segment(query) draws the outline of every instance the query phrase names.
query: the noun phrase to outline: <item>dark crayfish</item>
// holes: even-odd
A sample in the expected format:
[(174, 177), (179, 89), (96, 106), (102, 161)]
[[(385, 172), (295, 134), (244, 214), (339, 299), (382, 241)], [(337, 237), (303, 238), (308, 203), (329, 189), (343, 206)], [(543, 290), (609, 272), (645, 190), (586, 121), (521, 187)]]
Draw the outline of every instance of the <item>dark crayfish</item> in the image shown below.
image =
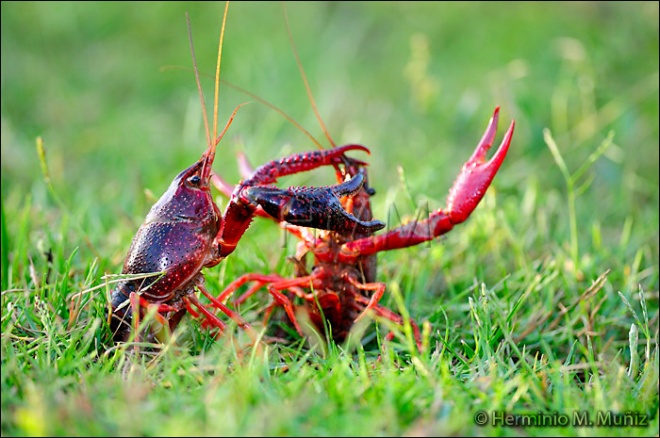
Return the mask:
[[(110, 324), (114, 341), (127, 341), (132, 329), (137, 329), (146, 308), (156, 308), (155, 319), (168, 330), (173, 330), (187, 311), (194, 316), (203, 318), (203, 324), (223, 330), (226, 324), (213, 312), (220, 310), (250, 332), (250, 326), (239, 315), (209, 293), (204, 286), (202, 269), (215, 266), (233, 252), (257, 211), (259, 199), (272, 196), (274, 188), (268, 186), (282, 176), (310, 170), (325, 165), (337, 166), (349, 159), (344, 154), (351, 150), (369, 151), (361, 145), (350, 145), (329, 150), (297, 154), (264, 164), (235, 188), (224, 213), (220, 213), (211, 196), (210, 184), (216, 147), (236, 114), (237, 108), (221, 134), (217, 136), (217, 122), (211, 138), (205, 111), (204, 116), (208, 146), (198, 161), (177, 175), (161, 198), (155, 203), (134, 238), (125, 261), (122, 273), (131, 275), (116, 285), (111, 296)], [(311, 188), (298, 187), (282, 190), (281, 194), (288, 197), (288, 202), (273, 208), (264, 208), (270, 215), (296, 223), (321, 228), (351, 223), (366, 233), (384, 227), (381, 222), (359, 220), (345, 212), (339, 204), (339, 197), (353, 194), (361, 189), (365, 179), (361, 174), (336, 186)], [(326, 223), (327, 209), (335, 210), (344, 222)], [(204, 103), (191, 40), (191, 48), (195, 73), (203, 109)], [(210, 304), (202, 304), (195, 294), (196, 289), (209, 299)], [(224, 22), (219, 47), (223, 46)], [(218, 80), (216, 76), (216, 111), (217, 107)], [(153, 329), (147, 337), (152, 340), (155, 334)], [(217, 75), (222, 51), (219, 49)]]

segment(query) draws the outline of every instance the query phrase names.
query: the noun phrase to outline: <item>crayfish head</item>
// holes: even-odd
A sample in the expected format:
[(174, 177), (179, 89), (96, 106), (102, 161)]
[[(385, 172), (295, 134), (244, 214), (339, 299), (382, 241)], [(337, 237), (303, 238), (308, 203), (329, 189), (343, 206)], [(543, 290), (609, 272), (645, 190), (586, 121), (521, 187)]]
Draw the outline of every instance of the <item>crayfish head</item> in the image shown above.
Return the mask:
[(154, 205), (146, 219), (146, 223), (154, 222), (187, 221), (193, 221), (201, 225), (210, 224), (219, 228), (221, 217), (220, 213), (212, 198), (209, 185), (210, 175), (210, 167), (203, 158), (180, 173), (172, 182), (167, 190)]

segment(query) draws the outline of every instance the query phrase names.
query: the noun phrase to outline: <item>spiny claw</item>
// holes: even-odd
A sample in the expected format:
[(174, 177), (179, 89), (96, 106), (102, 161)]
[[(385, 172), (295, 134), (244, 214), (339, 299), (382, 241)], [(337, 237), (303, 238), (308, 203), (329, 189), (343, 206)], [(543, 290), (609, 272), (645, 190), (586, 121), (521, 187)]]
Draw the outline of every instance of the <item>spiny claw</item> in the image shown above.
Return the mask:
[(292, 187), (288, 189), (281, 189), (274, 187), (255, 186), (247, 188), (245, 192), (246, 198), (254, 204), (259, 205), (269, 214), (279, 220), (295, 225), (334, 231), (343, 234), (357, 233), (361, 234), (374, 232), (383, 228), (385, 224), (379, 221), (361, 221), (344, 209), (340, 202), (339, 197), (352, 194), (359, 190), (364, 182), (363, 174), (359, 174), (344, 183), (327, 187)]
[[(369, 149), (364, 146), (356, 144), (350, 144), (330, 149), (296, 154), (285, 157), (279, 160), (269, 162), (254, 170), (254, 172), (240, 184), (239, 191), (242, 191), (248, 187), (275, 183), (279, 177), (311, 170), (322, 166), (342, 164), (346, 159), (344, 155), (347, 151), (360, 150), (369, 153)], [(354, 160), (355, 163), (367, 164), (358, 160)]]
[(352, 150), (360, 150), (370, 154), (370, 150), (366, 146), (358, 144), (348, 144), (333, 148), (328, 151), (331, 155), (336, 156), (342, 155), (346, 152)]
[(341, 163), (345, 166), (366, 166), (367, 162), (358, 159), (352, 158), (347, 157), (345, 154), (347, 151), (358, 150), (365, 152), (370, 155), (370, 150), (366, 147), (362, 145), (358, 144), (345, 144), (347, 145), (337, 146), (331, 149), (322, 151), (331, 159), (329, 160), (336, 165)]
[(499, 115), (499, 107), (497, 107), (481, 140), (472, 156), (464, 165), (453, 186), (450, 190), (447, 202), (447, 207), (452, 223), (456, 224), (464, 221), (478, 205), (499, 169), (507, 154), (514, 130), (515, 121), (512, 122), (497, 151), (490, 160), (486, 163), (486, 155), (492, 144), (496, 134)]

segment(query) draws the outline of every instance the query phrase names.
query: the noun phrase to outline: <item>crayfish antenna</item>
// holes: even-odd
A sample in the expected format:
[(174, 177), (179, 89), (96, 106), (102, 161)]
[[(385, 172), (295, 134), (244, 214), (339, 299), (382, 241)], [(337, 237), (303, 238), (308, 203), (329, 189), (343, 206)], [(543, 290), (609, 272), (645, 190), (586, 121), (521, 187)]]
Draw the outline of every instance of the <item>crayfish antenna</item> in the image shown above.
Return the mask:
[(222, 51), (227, 18), (229, 5), (229, 1), (227, 1), (225, 7), (218, 48), (218, 56), (217, 58), (216, 69), (214, 91), (214, 121), (213, 138), (217, 139), (215, 145), (219, 142), (220, 138), (218, 138), (218, 107), (219, 85), (220, 71), (222, 56)]
[(206, 168), (211, 166), (213, 162), (217, 145), (231, 123), (236, 112), (241, 105), (236, 108), (222, 134), (218, 137), (218, 104), (220, 73), (224, 36), (229, 5), (229, 1), (227, 1), (225, 6), (222, 25), (219, 39), (217, 63), (216, 64), (214, 99), (214, 113), (213, 136), (211, 136), (206, 105), (201, 84), (195, 53), (189, 14), (186, 11), (186, 16), (189, 40), (195, 78), (202, 108), (202, 113), (208, 147), (203, 156), (204, 162), (202, 170), (202, 175), (208, 175), (211, 170)]
[(200, 80), (194, 48), (190, 18), (188, 12), (186, 12), (186, 17), (190, 47), (193, 64), (193, 68), (199, 95), (202, 108), (202, 113), (206, 136), (207, 140), (207, 144), (209, 148), (206, 153), (209, 153), (211, 146), (211, 139), (206, 107)]
[(306, 136), (320, 149), (324, 149), (318, 140), (314, 136), (292, 117), (274, 104), (263, 98), (245, 89), (223, 79), (220, 81), (225, 85), (231, 88), (256, 100), (279, 114), (300, 131)]
[(333, 148), (337, 146), (330, 135), (328, 130), (320, 115), (304, 69), (301, 61), (293, 38), (286, 8), (286, 2), (282, 2), (283, 13), (285, 21), (285, 25), (290, 43), (298, 66), (298, 68), (305, 86), (308, 97), (318, 121), (324, 134)]

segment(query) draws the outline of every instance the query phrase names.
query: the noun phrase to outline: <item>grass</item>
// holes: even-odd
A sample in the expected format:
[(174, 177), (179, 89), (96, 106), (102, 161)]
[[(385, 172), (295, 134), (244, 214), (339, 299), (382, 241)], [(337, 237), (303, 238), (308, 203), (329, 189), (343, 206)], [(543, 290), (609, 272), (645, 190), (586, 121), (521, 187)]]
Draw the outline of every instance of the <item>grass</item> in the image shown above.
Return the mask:
[[(178, 172), (198, 158), (205, 143), (187, 43), (184, 11), (189, 10), (201, 71), (212, 73), (223, 4), (2, 3), (2, 262), (2, 435), (499, 435), (583, 435), (646, 436), (658, 431), (658, 3), (291, 3), (287, 7), (295, 40), (322, 115), (337, 143), (360, 142), (368, 146), (375, 215), (393, 225), (425, 208), (440, 208), (453, 179), (477, 142), (495, 105), (501, 106), (501, 130), (514, 117), (517, 125), (510, 153), (484, 200), (467, 222), (431, 244), (380, 254), (378, 278), (388, 286), (382, 303), (427, 324), (427, 349), (419, 351), (402, 332), (389, 344), (380, 340), (389, 327), (374, 323), (351, 345), (272, 344), (261, 350), (244, 349), (228, 336), (215, 341), (192, 319), (183, 320), (176, 342), (158, 353), (134, 356), (129, 349), (111, 348), (104, 312), (107, 307), (106, 275), (119, 273), (131, 239), (152, 204)], [(276, 104), (321, 139), (286, 36), (280, 5), (240, 3), (230, 5), (222, 77)], [(243, 149), (254, 164), (315, 147), (306, 137), (272, 110), (255, 102), (240, 109), (213, 168), (232, 182), (239, 179), (233, 154)], [(294, 274), (286, 258), (295, 251), (295, 242), (284, 239), (270, 222), (256, 221), (232, 256), (205, 274), (209, 288), (215, 292), (244, 272)], [(493, 423), (502, 413), (548, 415), (555, 426), (529, 427)], [(246, 96), (225, 87), (221, 89), (221, 122)], [(332, 172), (319, 171), (284, 180), (282, 184), (329, 184)], [(612, 425), (579, 426), (585, 412), (591, 421), (611, 419)], [(490, 415), (486, 427), (474, 422), (480, 412)], [(263, 292), (252, 305), (265, 305), (270, 299)], [(247, 319), (259, 319), (251, 309), (244, 310)], [(213, 81), (203, 83), (209, 98)]]

